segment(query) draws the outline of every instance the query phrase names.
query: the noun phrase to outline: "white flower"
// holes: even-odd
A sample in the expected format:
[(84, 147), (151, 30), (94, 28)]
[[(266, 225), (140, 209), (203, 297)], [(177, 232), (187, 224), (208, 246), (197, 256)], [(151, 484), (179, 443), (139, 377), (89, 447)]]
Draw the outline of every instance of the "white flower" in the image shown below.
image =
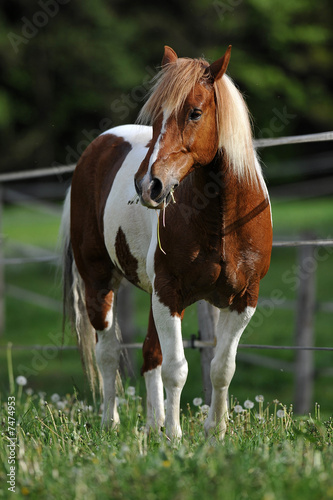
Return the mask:
[(278, 418), (283, 418), (285, 415), (285, 410), (281, 409), (279, 410), (278, 410), (276, 414)]
[(205, 404), (201, 406), (200, 409), (202, 412), (203, 413), (208, 413), (209, 411), (210, 406)]
[(28, 396), (32, 396), (34, 392), (32, 388), (27, 388), (26, 391), (25, 391)]
[(116, 397), (116, 402), (117, 406), (126, 405), (127, 402), (125, 398), (120, 398)]
[(62, 401), (57, 401), (56, 404), (57, 409), (61, 410), (65, 410), (64, 409), (66, 405), (66, 403)]
[(135, 387), (131, 386), (129, 386), (126, 391), (127, 395), (130, 396), (134, 396), (135, 394)]
[(55, 393), (51, 395), (51, 400), (54, 404), (55, 403), (59, 402), (61, 398), (60, 398), (59, 394)]
[(257, 395), (255, 398), (256, 402), (263, 402), (264, 400), (264, 396), (262, 395)]
[(194, 406), (201, 406), (202, 402), (203, 402), (202, 398), (198, 397), (196, 398), (194, 398), (193, 401)]
[(244, 403), (244, 407), (247, 409), (252, 409), (254, 407), (254, 403), (250, 400), (246, 400)]
[(243, 412), (244, 410), (242, 406), (238, 404), (239, 405), (235, 405), (234, 410), (234, 412), (239, 413)]
[(25, 386), (27, 384), (27, 380), (25, 376), (18, 376), (16, 379), (16, 383), (20, 386)]

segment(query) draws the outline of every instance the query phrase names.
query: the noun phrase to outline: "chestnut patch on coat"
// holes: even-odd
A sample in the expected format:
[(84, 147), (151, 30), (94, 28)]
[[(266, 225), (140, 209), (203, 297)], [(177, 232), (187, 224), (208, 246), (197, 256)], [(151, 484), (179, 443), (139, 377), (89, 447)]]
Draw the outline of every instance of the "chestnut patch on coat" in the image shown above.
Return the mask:
[(89, 145), (81, 157), (73, 175), (71, 193), (71, 243), (76, 264), (79, 272), (85, 284), (85, 292), (86, 306), (90, 321), (96, 330), (102, 330), (107, 327), (106, 316), (111, 306), (113, 297), (113, 290), (116, 284), (120, 282), (119, 272), (112, 262), (105, 245), (104, 238), (103, 218), (106, 201), (112, 186), (115, 177), (132, 147), (124, 138), (111, 134), (106, 134), (98, 137)]
[(143, 346), (143, 354), (144, 362), (141, 371), (142, 376), (146, 372), (156, 368), (162, 364), (162, 356), (160, 344), (154, 320), (152, 312), (152, 308), (150, 308), (149, 322), (148, 327), (148, 331)]
[(127, 280), (136, 285), (139, 283), (139, 280), (137, 272), (138, 266), (138, 262), (136, 258), (132, 255), (125, 235), (121, 227), (119, 227), (116, 237), (115, 246), (117, 258)]

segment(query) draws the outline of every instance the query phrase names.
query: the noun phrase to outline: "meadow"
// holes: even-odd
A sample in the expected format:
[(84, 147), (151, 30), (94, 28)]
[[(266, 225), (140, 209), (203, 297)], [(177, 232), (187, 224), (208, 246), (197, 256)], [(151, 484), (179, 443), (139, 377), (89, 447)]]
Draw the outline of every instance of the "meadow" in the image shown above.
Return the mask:
[[(172, 442), (164, 435), (145, 432), (145, 397), (142, 379), (138, 374), (142, 354), (137, 350), (137, 372), (129, 379), (123, 380), (124, 388), (119, 394), (121, 425), (115, 432), (100, 431), (100, 401), (92, 401), (76, 350), (58, 352), (45, 349), (37, 351), (33, 345), (75, 345), (75, 340), (67, 329), (62, 339), (61, 289), (57, 267), (50, 262), (19, 265), (8, 265), (5, 270), (6, 288), (6, 326), (0, 340), (1, 410), (2, 439), (1, 454), (2, 461), (0, 498), (7, 498), (12, 493), (7, 490), (8, 458), (8, 397), (15, 397), (15, 430), (19, 445), (16, 449), (16, 493), (18, 498), (71, 498), (188, 499), (197, 498), (264, 499), (333, 499), (332, 417), (333, 412), (332, 379), (325, 371), (333, 366), (333, 352), (315, 352), (316, 374), (312, 415), (295, 416), (292, 409), (293, 393), (293, 376), (288, 367), (295, 357), (292, 351), (250, 351), (282, 364), (278, 369), (255, 366), (242, 358), (243, 349), (239, 349), (237, 368), (231, 387), (231, 411), (229, 429), (223, 446), (212, 439), (206, 441), (203, 431), (203, 421), (207, 409), (203, 401), (199, 354), (197, 350), (186, 350), (189, 363), (189, 376), (182, 396), (182, 419), (183, 437), (180, 442)], [(5, 206), (3, 216), (4, 253), (8, 257), (22, 256), (21, 244), (28, 245), (23, 253), (32, 252), (31, 245), (55, 252), (60, 216), (32, 207)], [(275, 239), (293, 239), (310, 230), (317, 237), (330, 237), (333, 200), (323, 199), (292, 202), (273, 201), (274, 231)], [(241, 342), (251, 344), (293, 345), (295, 313), (292, 308), (274, 309), (245, 333)], [(285, 278), (285, 272), (296, 274), (297, 249), (274, 248), (271, 267), (261, 286), (261, 296), (269, 299), (277, 289), (286, 303), (296, 299), (297, 291)], [(317, 266), (317, 301), (332, 301), (331, 286), (333, 255), (328, 249)], [(315, 321), (316, 345), (332, 346), (332, 314), (317, 310)], [(135, 341), (143, 340), (147, 323), (148, 296), (136, 291), (133, 296), (137, 333)], [(196, 307), (192, 306), (186, 313), (183, 321), (184, 339), (197, 332)], [(30, 296), (24, 299), (14, 294), (17, 288), (29, 290)], [(7, 349), (9, 342), (15, 345), (32, 345), (28, 350)], [(27, 378), (26, 385), (19, 385), (16, 381), (19, 376)], [(52, 298), (52, 304), (44, 304), (43, 299)], [(257, 313), (266, 311), (262, 305)]]
[[(99, 499), (161, 500), (180, 499), (184, 500), (217, 498), (263, 500), (321, 500), (333, 498), (333, 472), (332, 419), (322, 420), (318, 404), (314, 409), (313, 417), (295, 418), (291, 409), (276, 401), (266, 404), (259, 396), (240, 405), (232, 402), (228, 432), (223, 444), (215, 441), (214, 435), (207, 441), (202, 430), (207, 408), (197, 399), (182, 412), (183, 439), (174, 443), (164, 435), (146, 431), (142, 399), (130, 385), (119, 397), (121, 424), (117, 430), (106, 432), (100, 430), (99, 407), (81, 402), (76, 395), (62, 397), (55, 393), (47, 400), (44, 394), (22, 392), (23, 386), (15, 383), (12, 397), (2, 394), (1, 409), (1, 423), (2, 427), (0, 452), (2, 465), (0, 472), (1, 498), (16, 498), (81, 499), (92, 500)], [(12, 437), (8, 437), (7, 426), (15, 418), (15, 431)], [(10, 453), (9, 446), (17, 438), (17, 446)], [(14, 460), (14, 464), (10, 476), (9, 460)], [(12, 403), (14, 398), (16, 403), (13, 418)]]

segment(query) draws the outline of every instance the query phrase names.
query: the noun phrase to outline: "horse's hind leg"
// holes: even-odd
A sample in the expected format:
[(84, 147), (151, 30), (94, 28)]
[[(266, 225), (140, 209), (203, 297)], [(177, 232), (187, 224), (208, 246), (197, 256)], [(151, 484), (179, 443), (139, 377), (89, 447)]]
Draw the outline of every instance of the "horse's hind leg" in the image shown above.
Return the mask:
[(222, 308), (216, 330), (217, 343), (214, 357), (211, 363), (212, 399), (209, 413), (204, 425), (207, 434), (216, 432), (219, 439), (223, 439), (225, 434), (228, 415), (227, 398), (229, 386), (235, 371), (236, 364), (235, 361), (239, 340), (243, 332), (255, 311), (255, 307), (247, 307), (240, 313), (235, 310), (223, 309)]
[(103, 381), (103, 386), (104, 404), (102, 420), (102, 426), (107, 428), (115, 426), (119, 421), (119, 417), (116, 402), (116, 379), (119, 363), (120, 351), (120, 347), (116, 314), (116, 308), (115, 291), (108, 289), (97, 289), (86, 286), (86, 301), (87, 309), (90, 320), (96, 331), (96, 359)]
[(163, 386), (161, 374), (162, 354), (157, 332), (152, 312), (152, 308), (150, 308), (148, 331), (143, 346), (143, 353), (144, 363), (141, 372), (145, 379), (147, 398), (147, 428), (160, 429), (164, 424), (165, 417), (164, 406), (164, 401)]

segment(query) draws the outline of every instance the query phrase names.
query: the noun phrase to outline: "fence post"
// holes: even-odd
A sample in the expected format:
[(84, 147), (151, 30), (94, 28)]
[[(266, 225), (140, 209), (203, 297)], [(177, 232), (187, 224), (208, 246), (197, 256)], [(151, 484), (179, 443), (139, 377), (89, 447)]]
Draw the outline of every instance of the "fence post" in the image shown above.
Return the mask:
[[(314, 345), (314, 327), (313, 329), (315, 306), (316, 271), (317, 263), (314, 254), (314, 246), (301, 246), (298, 251), (299, 257), (299, 284), (297, 301), (296, 320), (295, 345), (301, 347)], [(314, 361), (313, 351), (309, 350), (296, 350), (295, 369), (295, 380), (294, 409), (296, 414), (304, 414), (309, 412), (313, 403)]]
[[(219, 310), (205, 301), (201, 300), (197, 305), (198, 316), (199, 336), (200, 340), (205, 341), (214, 341), (215, 337), (215, 331), (217, 322), (219, 315)], [(213, 358), (215, 349), (212, 347), (200, 349), (200, 355), (203, 383), (203, 387), (205, 403), (210, 405), (211, 401), (212, 387), (210, 377), (210, 365)]]
[(3, 187), (0, 183), (0, 335), (3, 335), (5, 323), (5, 292), (4, 269), (4, 262), (3, 241), (2, 225), (3, 205)]
[[(133, 294), (132, 291), (133, 287), (127, 282), (124, 279), (118, 291), (117, 298), (117, 317), (122, 337), (123, 344), (132, 343), (135, 335), (135, 326), (133, 318), (134, 312)], [(136, 354), (131, 350), (124, 350), (120, 363), (120, 369), (123, 376), (131, 376), (136, 374)]]

